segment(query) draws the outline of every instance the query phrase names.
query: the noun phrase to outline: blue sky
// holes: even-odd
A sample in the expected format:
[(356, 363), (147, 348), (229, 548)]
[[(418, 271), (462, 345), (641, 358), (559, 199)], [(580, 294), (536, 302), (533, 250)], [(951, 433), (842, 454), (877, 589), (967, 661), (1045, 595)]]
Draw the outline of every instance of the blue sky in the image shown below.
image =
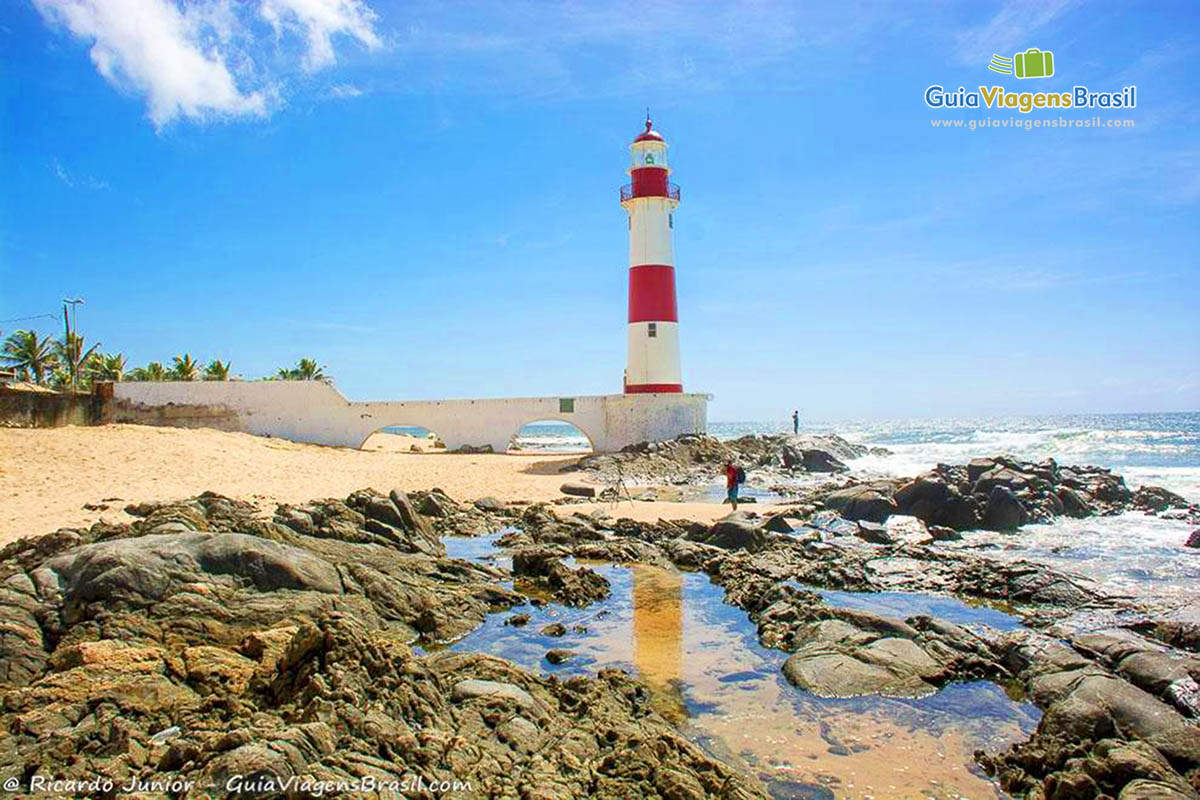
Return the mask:
[[(646, 106), (667, 139), (683, 198), (674, 229), (685, 387), (714, 394), (710, 420), (782, 419), (796, 406), (813, 419), (1200, 409), (1200, 147), (1197, 102), (1200, 6), (1192, 2), (866, 3), (395, 3), (378, 0), (219, 0), (181, 5), (165, 0), (18, 0), (0, 11), (0, 320), (59, 311), (64, 295), (86, 297), (78, 317), (84, 334), (138, 364), (183, 352), (232, 360), (235, 372), (255, 378), (306, 355), (317, 358), (351, 399), (619, 392), (625, 353), (626, 225), (616, 194)], [(1011, 91), (1138, 88), (1138, 108), (1100, 114), (1136, 122), (1132, 129), (933, 129), (931, 119), (1020, 118), (1012, 111), (933, 111), (922, 100), (927, 85), (1000, 85)], [(1054, 51), (1055, 78), (1024, 81), (987, 71), (988, 59), (1030, 47)], [(0, 323), (55, 332), (55, 321)]]

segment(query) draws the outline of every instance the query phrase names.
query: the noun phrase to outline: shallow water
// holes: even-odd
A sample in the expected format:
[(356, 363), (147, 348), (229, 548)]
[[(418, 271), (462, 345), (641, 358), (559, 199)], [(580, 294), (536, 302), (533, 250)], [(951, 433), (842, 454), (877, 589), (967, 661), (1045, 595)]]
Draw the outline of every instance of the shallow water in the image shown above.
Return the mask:
[(932, 616), (961, 626), (968, 629), (990, 628), (999, 631), (1010, 631), (1024, 627), (1018, 618), (988, 604), (970, 604), (956, 598), (916, 592), (855, 592), (825, 589), (788, 581), (791, 586), (819, 594), (830, 606), (866, 612), (903, 620), (920, 615)]
[[(513, 612), (494, 614), (479, 628), (449, 647), (498, 655), (536, 671), (553, 674), (593, 674), (603, 667), (618, 667), (638, 675), (655, 690), (661, 711), (684, 718), (685, 730), (710, 751), (762, 778), (776, 797), (833, 798), (973, 798), (1001, 796), (972, 763), (974, 749), (1000, 750), (1011, 742), (1026, 738), (1036, 725), (1039, 713), (1032, 706), (1010, 700), (999, 686), (984, 681), (953, 684), (924, 699), (908, 700), (880, 698), (822, 699), (790, 686), (779, 670), (787, 654), (762, 647), (744, 612), (723, 602), (723, 592), (702, 574), (676, 572), (648, 566), (588, 565), (611, 581), (611, 599), (579, 610), (555, 604), (520, 609), (532, 617), (528, 625), (517, 629), (503, 623)], [(486, 558), (495, 536), (484, 539), (445, 538), (448, 553), (453, 557)], [(966, 614), (947, 605), (946, 598), (935, 598), (936, 604), (905, 597), (906, 608), (939, 609)], [(543, 656), (552, 648), (570, 649), (576, 656), (562, 665), (551, 665)], [(563, 622), (569, 633), (561, 638), (542, 635), (540, 629), (553, 622)], [(997, 611), (967, 608), (995, 623)]]

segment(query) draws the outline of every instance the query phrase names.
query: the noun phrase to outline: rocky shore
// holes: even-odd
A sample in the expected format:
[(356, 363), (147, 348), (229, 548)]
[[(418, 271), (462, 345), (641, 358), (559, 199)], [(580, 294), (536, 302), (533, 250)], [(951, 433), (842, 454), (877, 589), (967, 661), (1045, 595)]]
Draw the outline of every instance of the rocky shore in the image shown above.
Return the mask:
[[(537, 675), (491, 655), (440, 649), (495, 615), (546, 602), (585, 607), (610, 595), (608, 581), (574, 559), (703, 571), (745, 615), (763, 645), (787, 654), (781, 674), (815, 697), (921, 697), (955, 681), (986, 678), (1028, 698), (1044, 714), (1033, 738), (1004, 752), (980, 752), (976, 760), (1011, 794), (1033, 798), (1193, 799), (1200, 797), (1200, 626), (1159, 625), (1152, 612), (1080, 578), (1031, 562), (1001, 562), (941, 545), (934, 532), (985, 525), (996, 489), (1007, 490), (1030, 518), (1068, 511), (1066, 489), (1092, 514), (1142, 506), (1152, 513), (1195, 513), (1158, 490), (1131, 491), (1105, 471), (992, 460), (896, 483), (825, 487), (772, 517), (737, 514), (710, 526), (690, 521), (643, 523), (541, 503), (458, 502), (441, 492), (356, 492), (343, 499), (279, 506), (269, 519), (247, 504), (210, 494), (175, 503), (132, 506), (133, 525), (96, 525), (18, 541), (0, 552), (0, 602), (6, 620), (0, 642), (3, 737), (0, 741), (0, 777), (28, 784), (32, 777), (179, 780), (190, 786), (172, 797), (229, 796), (232, 778), (251, 776), (277, 789), (289, 780), (400, 782), (412, 776), (471, 784), (453, 797), (765, 798), (765, 783), (698, 745), (658, 712), (652, 688), (617, 670), (566, 679)], [(974, 630), (924, 613), (903, 619), (840, 607), (817, 592), (820, 587), (866, 591), (921, 591), (1000, 605), (1024, 621), (1017, 631)], [(499, 532), (512, 567), (447, 558), (442, 537)], [(1120, 622), (1082, 632), (1070, 621), (1098, 611)], [(685, 459), (726, 457), (698, 439)], [(878, 500), (888, 505), (887, 515), (855, 514)], [(967, 506), (973, 514), (953, 518), (946, 509)], [(636, 464), (650, 452), (623, 454)], [(258, 796), (297, 796), (281, 789)]]

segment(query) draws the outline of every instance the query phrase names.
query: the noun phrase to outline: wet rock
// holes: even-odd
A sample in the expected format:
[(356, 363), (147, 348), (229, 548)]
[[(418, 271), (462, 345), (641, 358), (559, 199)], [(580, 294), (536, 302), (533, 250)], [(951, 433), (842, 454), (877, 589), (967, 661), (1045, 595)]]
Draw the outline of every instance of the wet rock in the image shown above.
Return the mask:
[[(996, 531), (1005, 531), (1014, 530), (1028, 522), (1028, 514), (1025, 508), (1009, 486), (1001, 483), (996, 483), (991, 486), (982, 522), (984, 528)], [(983, 483), (992, 472), (988, 472), (978, 483)]]
[(719, 548), (728, 551), (742, 550), (756, 552), (764, 548), (768, 541), (768, 534), (759, 526), (740, 514), (733, 514), (717, 522), (709, 529), (688, 535), (689, 540)]
[(541, 634), (545, 636), (556, 637), (561, 637), (565, 635), (567, 631), (565, 626), (561, 623), (553, 623), (543, 627), (540, 631)]
[(902, 669), (894, 670), (875, 664), (861, 661), (833, 646), (820, 644), (810, 644), (801, 648), (784, 663), (783, 673), (792, 684), (823, 697), (850, 697), (866, 695), (879, 695), (901, 697), (919, 697), (934, 693), (934, 687), (915, 674)]
[(788, 534), (795, 532), (792, 525), (784, 514), (775, 514), (765, 519), (762, 525), (763, 529), (771, 532)]
[(933, 541), (937, 542), (948, 541), (959, 541), (963, 539), (963, 535), (959, 531), (949, 527), (935, 526), (928, 528), (929, 534)]
[(894, 538), (885, 525), (879, 523), (859, 521), (857, 524), (856, 536), (866, 542), (879, 545), (890, 545), (895, 544), (897, 540)]
[(1184, 544), (1184, 546), (1192, 548), (1200, 548), (1200, 529), (1191, 532)]
[(558, 601), (567, 605), (580, 606), (606, 598), (610, 591), (609, 581), (587, 567), (572, 569), (562, 562), (553, 551), (542, 548), (526, 548), (513, 552), (513, 575), (531, 582), (550, 592)]
[(531, 618), (529, 614), (525, 613), (520, 613), (511, 616), (505, 620), (504, 624), (514, 627), (522, 627), (528, 624)]
[(574, 656), (574, 652), (566, 649), (551, 649), (545, 655), (545, 659), (552, 664), (558, 665), (570, 660)]
[(825, 505), (827, 509), (838, 511), (843, 518), (854, 521), (863, 521), (879, 523), (885, 522), (889, 516), (897, 511), (897, 505), (890, 494), (868, 485), (860, 485), (832, 492), (825, 499)]

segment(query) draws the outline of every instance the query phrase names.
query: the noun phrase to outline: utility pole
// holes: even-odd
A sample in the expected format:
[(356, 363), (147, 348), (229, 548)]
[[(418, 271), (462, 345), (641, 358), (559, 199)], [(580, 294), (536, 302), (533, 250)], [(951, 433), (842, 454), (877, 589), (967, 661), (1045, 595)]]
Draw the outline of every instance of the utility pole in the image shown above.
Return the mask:
[[(84, 298), (63, 298), (63, 305), (65, 333), (64, 349), (68, 357), (71, 380), (71, 388), (73, 393), (77, 391), (77, 381), (79, 365), (77, 360), (80, 353), (72, 351), (73, 344), (72, 339), (72, 316), (77, 324), (77, 306), (85, 303)], [(75, 350), (82, 350), (77, 345)]]

